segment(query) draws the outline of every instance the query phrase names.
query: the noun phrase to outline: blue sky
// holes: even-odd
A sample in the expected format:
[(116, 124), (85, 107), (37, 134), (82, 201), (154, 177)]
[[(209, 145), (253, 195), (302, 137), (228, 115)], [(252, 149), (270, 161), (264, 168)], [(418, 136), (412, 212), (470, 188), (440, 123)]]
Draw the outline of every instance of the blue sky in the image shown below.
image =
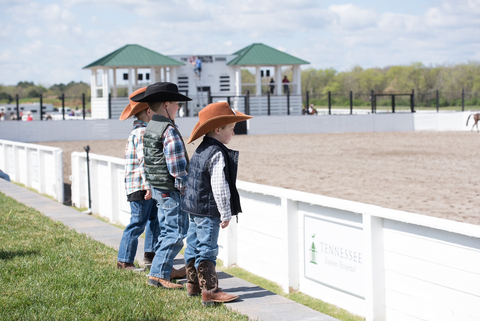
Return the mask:
[(83, 80), (89, 84), (90, 72), (81, 68), (126, 44), (138, 44), (166, 55), (181, 54), (197, 55), (208, 54), (229, 54), (253, 43), (264, 43), (310, 62), (301, 68), (333, 68), (339, 71), (346, 71), (357, 65), (366, 68), (408, 64), (418, 61), (426, 65), (465, 63), (469, 61), (480, 61), (480, 0), (429, 0), (381, 1), (377, 0), (329, 1), (301, 0), (223, 0), (158, 1), (144, 0), (66, 0), (60, 1), (0, 0), (0, 85), (11, 85), (25, 80), (48, 86), (57, 83)]

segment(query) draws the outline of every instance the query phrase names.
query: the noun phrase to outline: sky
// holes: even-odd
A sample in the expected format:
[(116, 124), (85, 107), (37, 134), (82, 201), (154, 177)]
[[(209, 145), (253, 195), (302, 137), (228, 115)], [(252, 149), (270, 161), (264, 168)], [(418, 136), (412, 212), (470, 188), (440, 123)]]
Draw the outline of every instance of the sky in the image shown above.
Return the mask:
[(83, 67), (127, 44), (138, 44), (165, 55), (187, 54), (198, 55), (231, 54), (253, 43), (263, 43), (311, 63), (301, 67), (320, 69), (332, 68), (338, 71), (347, 71), (356, 66), (367, 68), (409, 64), (419, 62), (427, 66), (480, 62), (480, 0), (405, 0), (401, 1), (363, 0), (318, 1), (314, 0), (155, 0), (60, 0), (54, 1), (0, 0), (0, 85), (14, 85), (21, 81), (31, 81), (48, 87), (54, 84), (83, 81), (89, 84), (91, 72)]

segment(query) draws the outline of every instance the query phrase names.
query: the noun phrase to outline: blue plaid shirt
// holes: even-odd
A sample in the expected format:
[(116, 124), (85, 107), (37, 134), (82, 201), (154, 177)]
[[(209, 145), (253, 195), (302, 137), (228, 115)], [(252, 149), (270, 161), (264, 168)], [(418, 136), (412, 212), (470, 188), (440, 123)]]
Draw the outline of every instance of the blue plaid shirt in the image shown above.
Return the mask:
[(168, 126), (163, 135), (163, 150), (165, 157), (167, 165), (168, 170), (175, 179), (175, 187), (179, 190), (181, 194), (185, 195), (185, 190), (187, 178), (187, 158), (184, 146), (182, 140), (175, 130), (172, 126)]

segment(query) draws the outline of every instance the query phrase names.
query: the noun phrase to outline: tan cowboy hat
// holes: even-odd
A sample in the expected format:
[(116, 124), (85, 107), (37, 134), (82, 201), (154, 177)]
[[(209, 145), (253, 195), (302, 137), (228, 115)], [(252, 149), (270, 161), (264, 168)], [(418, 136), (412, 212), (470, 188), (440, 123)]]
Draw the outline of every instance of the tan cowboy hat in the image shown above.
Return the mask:
[(146, 91), (146, 86), (135, 91), (129, 96), (130, 100), (130, 102), (124, 109), (119, 119), (121, 120), (125, 120), (138, 113), (150, 107), (147, 105), (149, 104), (145, 103), (135, 102), (131, 100), (131, 98), (137, 95)]
[(227, 102), (216, 102), (208, 105), (199, 112), (199, 120), (194, 127), (187, 143), (190, 143), (202, 136), (215, 129), (221, 127), (225, 126), (229, 124), (238, 122), (246, 120), (253, 118), (253, 116), (250, 116), (237, 111), (232, 110)]

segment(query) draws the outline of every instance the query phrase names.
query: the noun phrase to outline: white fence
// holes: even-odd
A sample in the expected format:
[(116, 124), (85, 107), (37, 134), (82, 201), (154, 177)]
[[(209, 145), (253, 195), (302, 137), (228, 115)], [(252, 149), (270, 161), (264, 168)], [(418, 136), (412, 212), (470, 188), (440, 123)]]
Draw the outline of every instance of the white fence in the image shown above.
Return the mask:
[[(480, 226), (387, 209), (375, 206), (296, 191), (244, 182), (238, 182), (243, 211), (239, 216), (238, 224), (234, 219), (227, 229), (221, 230), (219, 257), (229, 266), (234, 264), (253, 273), (280, 284), (285, 291), (299, 290), (309, 295), (331, 303), (372, 320), (480, 320)], [(126, 225), (130, 216), (123, 183), (124, 168), (123, 159), (90, 154), (91, 199), (93, 212)], [(72, 153), (72, 201), (76, 206), (87, 207), (86, 153)]]
[(0, 140), (0, 169), (8, 174), (12, 181), (24, 184), (27, 187), (35, 188), (39, 193), (50, 195), (60, 202), (64, 202), (63, 170), (62, 149), (39, 145), (22, 143), (4, 140)]
[[(278, 115), (266, 116), (258, 116), (248, 121), (248, 135), (271, 134), (318, 133), (353, 132), (381, 132), (404, 131), (470, 131), (474, 122), (471, 118), (467, 128), (466, 121), (471, 112), (445, 112), (441, 113), (429, 112), (420, 112), (418, 113), (389, 113), (358, 115), (321, 115), (317, 116), (301, 115), (282, 116)], [(115, 119), (98, 119), (96, 120), (40, 121), (25, 122), (7, 121), (0, 122), (0, 138), (4, 139), (25, 142), (69, 141), (84, 140), (96, 140), (127, 139), (132, 126), (132, 120), (122, 121)], [(176, 122), (183, 136), (189, 136), (199, 117), (177, 117)], [(244, 100), (240, 99), (238, 103), (242, 106)], [(232, 105), (237, 102), (231, 101)]]

